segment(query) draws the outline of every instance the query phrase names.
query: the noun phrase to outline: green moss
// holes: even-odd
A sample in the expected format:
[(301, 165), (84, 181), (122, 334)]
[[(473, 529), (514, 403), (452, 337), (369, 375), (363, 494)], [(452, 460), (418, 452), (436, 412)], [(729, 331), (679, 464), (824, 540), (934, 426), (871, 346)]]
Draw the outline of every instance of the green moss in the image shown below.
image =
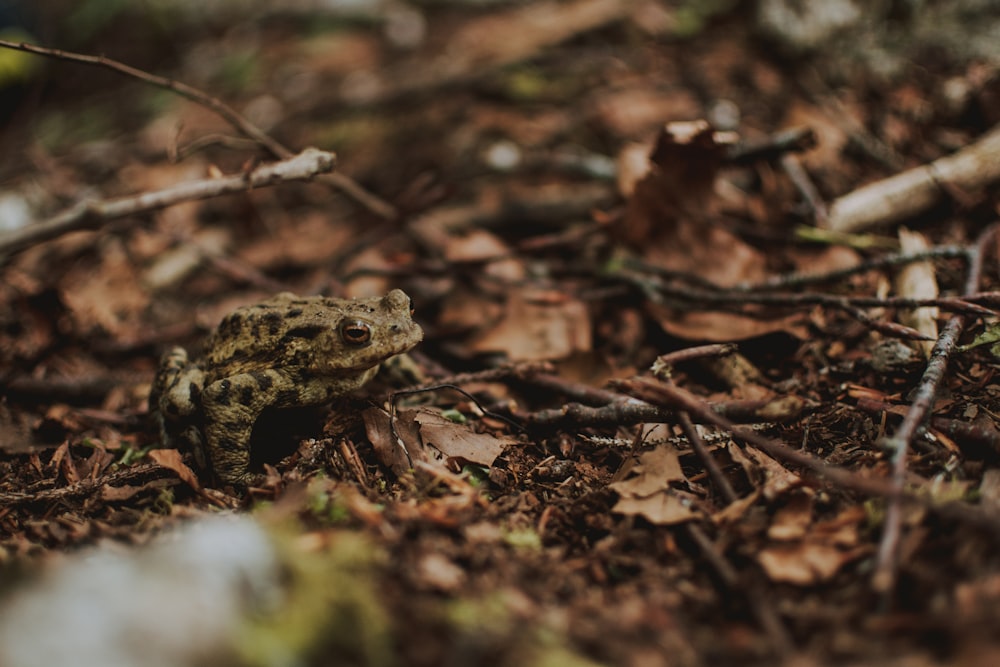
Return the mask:
[(377, 592), (378, 565), (383, 561), (380, 552), (362, 535), (346, 531), (322, 534), (323, 548), (314, 548), (311, 538), (285, 526), (279, 530), (277, 547), (286, 572), (285, 596), (272, 608), (261, 610), (240, 628), (236, 638), (236, 646), (243, 664), (254, 666), (313, 664), (330, 664), (334, 656), (336, 664), (376, 667), (387, 667), (393, 664), (389, 615), (382, 607)]

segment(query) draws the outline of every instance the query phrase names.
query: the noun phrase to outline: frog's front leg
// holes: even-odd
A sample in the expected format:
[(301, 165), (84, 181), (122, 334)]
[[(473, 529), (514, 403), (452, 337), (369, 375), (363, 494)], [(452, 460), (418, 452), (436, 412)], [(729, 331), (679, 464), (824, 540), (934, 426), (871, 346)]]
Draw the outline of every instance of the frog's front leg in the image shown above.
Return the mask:
[(160, 447), (190, 449), (197, 453), (203, 441), (199, 432), (201, 396), (204, 374), (200, 367), (189, 361), (186, 351), (180, 347), (175, 347), (163, 356), (152, 386), (149, 398), (149, 409), (160, 435)]
[(293, 397), (298, 393), (294, 380), (278, 370), (270, 369), (235, 375), (218, 380), (205, 387), (202, 394), (202, 401), (205, 417), (205, 436), (207, 452), (214, 472), (221, 482), (242, 488), (252, 484), (258, 476), (249, 473), (250, 449), (250, 440), (253, 428), (261, 412), (268, 407), (294, 403)]

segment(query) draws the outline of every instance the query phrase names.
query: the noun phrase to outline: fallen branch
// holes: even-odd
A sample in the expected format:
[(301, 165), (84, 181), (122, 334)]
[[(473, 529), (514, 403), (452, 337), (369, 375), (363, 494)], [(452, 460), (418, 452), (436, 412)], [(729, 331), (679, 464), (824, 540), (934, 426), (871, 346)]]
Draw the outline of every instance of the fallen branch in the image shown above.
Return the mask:
[[(294, 156), (294, 152), (267, 134), (234, 109), (220, 100), (198, 89), (178, 81), (149, 73), (104, 56), (93, 56), (43, 47), (23, 42), (13, 42), (0, 39), (0, 47), (22, 51), (46, 57), (89, 65), (103, 67), (119, 73), (171, 91), (214, 112), (244, 135), (263, 147), (278, 159), (287, 160)], [(367, 191), (351, 178), (339, 173), (332, 173), (325, 176), (321, 181), (339, 190), (373, 213), (385, 219), (394, 220), (397, 216), (396, 208)]]
[[(921, 380), (914, 393), (915, 397), (902, 422), (892, 437), (885, 437), (882, 442), (883, 447), (892, 452), (892, 481), (893, 491), (889, 503), (872, 581), (873, 588), (880, 593), (889, 594), (895, 587), (898, 569), (899, 547), (902, 531), (903, 510), (902, 499), (907, 473), (907, 462), (910, 445), (919, 428), (923, 426), (931, 412), (940, 384), (944, 378), (950, 356), (955, 352), (959, 337), (965, 328), (965, 317), (960, 314), (951, 317), (942, 330), (934, 347)], [(993, 225), (983, 232), (971, 250), (965, 293), (970, 294), (976, 292), (981, 277), (983, 260), (987, 247), (994, 237), (998, 229), (998, 225)]]
[(914, 216), (931, 207), (950, 191), (962, 192), (976, 190), (1000, 179), (1000, 125), (974, 143), (951, 155), (862, 187), (835, 200), (830, 207), (824, 228), (839, 232), (855, 232), (890, 223)]
[(904, 491), (888, 480), (860, 475), (842, 467), (830, 464), (803, 451), (797, 450), (779, 441), (766, 437), (746, 428), (742, 428), (717, 413), (703, 400), (676, 385), (639, 378), (636, 379), (613, 381), (612, 386), (640, 399), (667, 409), (685, 411), (699, 423), (710, 424), (730, 432), (737, 441), (748, 443), (780, 461), (802, 467), (835, 486), (871, 496), (909, 502), (933, 511), (944, 517), (982, 528), (996, 538), (1000, 538), (1000, 520), (993, 513), (961, 501), (938, 502), (928, 493)]
[(160, 209), (186, 201), (205, 199), (231, 193), (246, 191), (287, 181), (308, 180), (319, 174), (330, 172), (336, 164), (336, 156), (331, 153), (310, 148), (287, 160), (260, 166), (249, 172), (179, 184), (172, 187), (135, 196), (111, 200), (84, 200), (52, 218), (0, 235), (0, 257), (19, 252), (37, 243), (53, 239), (72, 231), (96, 229), (112, 220)]

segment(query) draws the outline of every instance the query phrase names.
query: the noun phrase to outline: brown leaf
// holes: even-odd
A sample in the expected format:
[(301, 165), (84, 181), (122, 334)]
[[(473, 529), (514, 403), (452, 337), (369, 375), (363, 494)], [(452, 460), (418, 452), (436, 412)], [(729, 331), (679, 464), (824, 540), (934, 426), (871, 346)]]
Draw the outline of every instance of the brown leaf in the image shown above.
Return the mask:
[(798, 475), (788, 470), (777, 461), (763, 452), (748, 445), (745, 449), (746, 455), (753, 460), (764, 474), (763, 494), (766, 499), (772, 500), (781, 496), (788, 492), (801, 486), (802, 480)]
[(645, 497), (669, 488), (670, 482), (684, 480), (685, 478), (680, 466), (678, 452), (672, 445), (664, 444), (652, 450), (645, 452), (640, 455), (638, 464), (631, 469), (636, 475), (627, 479), (613, 482), (608, 486), (623, 497)]
[(101, 487), (101, 499), (105, 501), (112, 502), (129, 500), (143, 490), (143, 487), (131, 485), (113, 486), (106, 484)]
[(812, 495), (799, 491), (776, 515), (768, 534), (772, 539), (793, 540), (771, 545), (761, 550), (757, 556), (758, 561), (772, 580), (800, 585), (810, 585), (828, 581), (846, 564), (869, 552), (871, 548), (866, 545), (860, 546), (859, 528), (866, 518), (864, 508), (859, 506), (849, 507), (832, 519), (811, 524), (812, 504)]
[(620, 514), (642, 516), (652, 523), (659, 525), (672, 525), (694, 519), (699, 516), (697, 512), (680, 498), (669, 486), (671, 482), (685, 479), (679, 463), (678, 453), (673, 446), (665, 444), (641, 454), (637, 463), (627, 470), (626, 474), (637, 473), (632, 477), (610, 483), (610, 488), (618, 493), (620, 498), (612, 510)]
[(630, 516), (641, 516), (656, 525), (674, 525), (698, 518), (699, 514), (674, 494), (662, 491), (644, 498), (634, 497), (621, 497), (612, 509), (613, 512)]
[(489, 467), (502, 453), (505, 447), (517, 441), (511, 437), (499, 437), (489, 433), (477, 433), (467, 425), (454, 422), (444, 417), (440, 412), (428, 408), (424, 408), (417, 411), (414, 417), (419, 426), (421, 439), (425, 446), (436, 450), (450, 463), (459, 468), (466, 462)]
[(108, 333), (119, 335), (134, 334), (140, 327), (140, 317), (144, 314), (149, 302), (150, 294), (144, 289), (139, 273), (121, 243), (102, 244), (102, 260), (96, 268), (89, 264), (81, 264), (69, 270), (60, 282), (60, 294), (69, 309), (77, 331), (82, 334), (88, 334), (98, 327)]
[(200, 490), (200, 484), (195, 474), (187, 465), (183, 463), (181, 453), (175, 449), (153, 449), (148, 453), (149, 458), (157, 464), (174, 472), (178, 477), (182, 481), (195, 490)]
[(576, 352), (588, 352), (592, 346), (590, 318), (585, 303), (562, 293), (535, 291), (515, 291), (510, 294), (503, 318), (497, 326), (471, 343), (472, 349), (483, 352), (504, 352), (512, 361), (529, 361), (565, 358)]
[(812, 521), (812, 506), (813, 496), (809, 493), (801, 491), (792, 494), (787, 503), (775, 513), (767, 534), (770, 539), (780, 541), (798, 540), (804, 537)]
[(421, 558), (417, 563), (416, 574), (420, 582), (427, 587), (443, 592), (456, 592), (465, 582), (465, 571), (442, 554), (438, 553), (430, 553)]
[(758, 561), (772, 581), (803, 585), (815, 584), (831, 579), (842, 566), (858, 557), (857, 551), (844, 551), (833, 545), (816, 543), (801, 543), (799, 544), (781, 544), (762, 549), (757, 556)]
[(419, 425), (415, 422), (415, 411), (403, 411), (396, 415), (395, 423), (391, 422), (389, 413), (381, 408), (374, 407), (363, 411), (362, 415), (367, 435), (380, 462), (397, 476), (401, 476), (411, 470), (416, 462), (427, 460), (419, 432)]
[[(716, 177), (725, 157), (730, 134), (715, 132), (705, 120), (686, 123), (669, 123), (661, 132), (649, 156), (649, 171), (632, 186), (638, 171), (634, 158), (629, 159), (628, 175), (620, 186), (626, 191), (634, 187), (621, 223), (612, 228), (620, 238), (639, 251), (647, 262), (698, 277), (723, 287), (743, 282), (756, 283), (768, 276), (766, 257), (762, 252), (714, 222), (721, 200), (716, 193)], [(756, 314), (752, 317), (732, 313), (677, 310), (660, 305), (650, 307), (653, 316), (665, 331), (674, 336), (695, 340), (722, 341), (740, 340), (777, 331), (785, 331), (805, 339), (805, 316), (801, 314), (766, 317)]]

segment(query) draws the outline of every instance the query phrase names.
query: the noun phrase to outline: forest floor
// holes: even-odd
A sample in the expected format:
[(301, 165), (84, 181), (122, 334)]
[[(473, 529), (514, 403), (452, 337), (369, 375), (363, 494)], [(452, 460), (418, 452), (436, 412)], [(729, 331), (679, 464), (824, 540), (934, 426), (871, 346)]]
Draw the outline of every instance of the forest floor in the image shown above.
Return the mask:
[[(519, 4), (395, 6), (364, 16), (110, 16), (87, 39), (39, 42), (118, 60), (204, 91), (206, 100), (97, 65), (21, 53), (35, 64), (4, 98), (0, 288), (0, 554), (5, 592), (27, 571), (55, 567), (95, 544), (144, 545), (197, 517), (235, 511), (298, 533), (294, 548), (322, 555), (350, 536), (365, 542), (363, 607), (379, 632), (351, 639), (335, 632), (312, 640), (295, 664), (330, 664), (336, 649), (345, 664), (451, 665), (990, 664), (1000, 658), (1000, 474), (1000, 391), (995, 350), (997, 174), (998, 72), (984, 60), (914, 52), (892, 73), (859, 65), (842, 45), (804, 56), (763, 37), (749, 8), (700, 17), (684, 3), (573, 0)], [(226, 313), (283, 291), (344, 297), (382, 295), (396, 287), (410, 295), (425, 340), (362, 391), (319, 415), (278, 414), (254, 435), (254, 468), (264, 479), (244, 494), (214, 482), (188, 452), (158, 448), (146, 401), (160, 355), (175, 344), (196, 353)], [(158, 192), (195, 180), (211, 194), (164, 207), (136, 201), (124, 214), (94, 204), (55, 233), (13, 242), (18, 219), (49, 220), (79, 202)], [(245, 175), (311, 146), (337, 154), (336, 174), (215, 193), (224, 175)], [(934, 162), (931, 195), (883, 181)], [(220, 101), (262, 132), (256, 136), (212, 110)], [(935, 160), (959, 153), (975, 164), (964, 170)], [(360, 645), (377, 634), (387, 652)], [(250, 656), (231, 664), (272, 664)]]

